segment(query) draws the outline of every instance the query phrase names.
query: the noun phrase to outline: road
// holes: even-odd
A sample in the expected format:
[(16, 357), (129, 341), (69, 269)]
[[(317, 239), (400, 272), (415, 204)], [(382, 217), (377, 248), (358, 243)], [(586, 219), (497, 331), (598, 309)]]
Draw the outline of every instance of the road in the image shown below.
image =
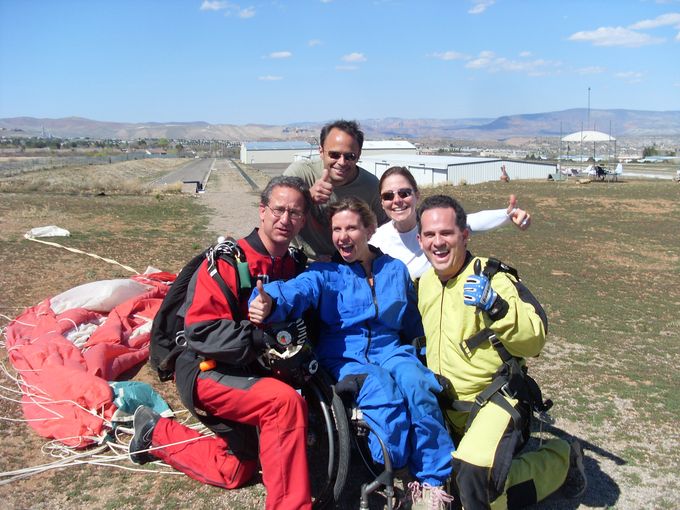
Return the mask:
[(171, 184), (178, 182), (193, 181), (198, 181), (204, 184), (215, 161), (216, 160), (212, 159), (194, 159), (190, 160), (184, 165), (172, 172), (153, 182), (153, 186), (159, 186)]

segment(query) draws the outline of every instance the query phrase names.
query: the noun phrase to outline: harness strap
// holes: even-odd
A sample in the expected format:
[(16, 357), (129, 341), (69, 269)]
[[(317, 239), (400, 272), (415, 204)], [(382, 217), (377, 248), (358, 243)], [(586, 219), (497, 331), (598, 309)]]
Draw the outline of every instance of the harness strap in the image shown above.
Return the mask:
[(232, 317), (235, 322), (241, 322), (241, 311), (236, 297), (219, 273), (217, 266), (217, 260), (221, 259), (227, 262), (234, 268), (237, 280), (237, 288), (240, 288), (240, 278), (238, 266), (238, 261), (243, 255), (242, 251), (233, 240), (226, 240), (209, 249), (206, 254), (207, 262), (207, 269), (209, 274), (216, 282), (225, 296), (227, 300), (232, 313)]
[(467, 432), (479, 412), (488, 402), (492, 402), (506, 411), (511, 417), (516, 428), (519, 429), (522, 421), (520, 413), (514, 407), (505, 397), (514, 398), (508, 392), (506, 388), (508, 381), (507, 377), (497, 377), (492, 382), (485, 390), (478, 394), (474, 401), (466, 401), (456, 400), (452, 402), (450, 407), (456, 411), (469, 413), (465, 428), (465, 433)]
[(504, 363), (508, 363), (515, 359), (509, 352), (503, 344), (497, 337), (495, 332), (491, 329), (487, 327), (466, 340), (462, 341), (459, 345), (468, 358), (472, 356), (472, 352), (485, 342), (488, 340), (497, 352)]
[(521, 281), (518, 273), (516, 269), (504, 263), (497, 259), (493, 258), (488, 258), (487, 263), (482, 273), (490, 279), (499, 271), (511, 274), (517, 281)]

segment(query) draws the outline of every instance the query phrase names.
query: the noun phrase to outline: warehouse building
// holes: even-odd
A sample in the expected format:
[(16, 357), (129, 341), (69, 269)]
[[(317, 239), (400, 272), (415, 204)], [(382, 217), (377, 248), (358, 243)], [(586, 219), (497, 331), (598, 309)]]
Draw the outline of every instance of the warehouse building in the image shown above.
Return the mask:
[[(369, 156), (392, 155), (390, 156), (403, 155), (417, 155), (418, 151), (417, 147), (410, 142), (401, 140), (380, 140), (378, 141), (364, 141), (361, 153), (362, 158)], [(295, 160), (306, 159), (318, 159), (320, 156), (317, 148), (315, 152), (311, 154), (304, 152), (299, 153), (295, 155)]]
[(448, 182), (456, 185), (461, 184), (473, 184), (499, 180), (502, 174), (501, 167), (505, 166), (505, 171), (510, 179), (538, 179), (545, 180), (551, 174), (556, 172), (555, 164), (544, 163), (540, 162), (491, 158), (396, 154), (370, 155), (365, 155), (362, 151), (362, 156), (357, 164), (379, 178), (390, 166), (402, 166), (407, 168), (414, 176), (418, 185), (436, 185)]
[(311, 155), (311, 153), (318, 153), (318, 146), (305, 141), (279, 141), (275, 142), (242, 142), (240, 152), (240, 162), (246, 164), (289, 164), (295, 159), (295, 155), (301, 153)]

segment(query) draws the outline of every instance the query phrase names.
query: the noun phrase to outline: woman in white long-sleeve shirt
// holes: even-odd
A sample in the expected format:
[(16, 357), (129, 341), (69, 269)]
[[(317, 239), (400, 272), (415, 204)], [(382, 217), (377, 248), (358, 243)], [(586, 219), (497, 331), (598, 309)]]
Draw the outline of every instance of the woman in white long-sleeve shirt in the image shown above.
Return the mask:
[[(378, 228), (370, 240), (370, 244), (381, 249), (382, 252), (402, 261), (407, 265), (411, 278), (415, 279), (421, 276), (425, 270), (429, 268), (429, 264), (419, 245), (417, 237), (416, 212), (419, 195), (417, 184), (412, 174), (404, 167), (391, 167), (382, 175), (379, 185), (382, 207), (391, 220)], [(485, 210), (468, 215), (468, 226), (472, 232), (480, 232), (490, 230), (511, 222), (523, 231), (530, 226), (531, 217), (527, 212), (516, 207), (515, 195), (511, 195), (508, 209)]]

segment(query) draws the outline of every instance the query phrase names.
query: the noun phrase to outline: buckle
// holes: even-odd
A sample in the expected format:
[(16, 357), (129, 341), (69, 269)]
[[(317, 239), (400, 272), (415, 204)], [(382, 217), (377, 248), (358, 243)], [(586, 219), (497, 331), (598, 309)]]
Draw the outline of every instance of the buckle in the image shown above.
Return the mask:
[(509, 385), (509, 381), (499, 388), (498, 392), (502, 395), (510, 399), (515, 399), (517, 395), (517, 392), (512, 392)]
[(187, 344), (187, 342), (184, 330), (181, 330), (176, 333), (175, 342), (176, 345), (181, 347), (185, 347)]
[(495, 348), (499, 345), (502, 345), (502, 343), (498, 338), (495, 333), (492, 333), (488, 338), (489, 341), (491, 345)]

